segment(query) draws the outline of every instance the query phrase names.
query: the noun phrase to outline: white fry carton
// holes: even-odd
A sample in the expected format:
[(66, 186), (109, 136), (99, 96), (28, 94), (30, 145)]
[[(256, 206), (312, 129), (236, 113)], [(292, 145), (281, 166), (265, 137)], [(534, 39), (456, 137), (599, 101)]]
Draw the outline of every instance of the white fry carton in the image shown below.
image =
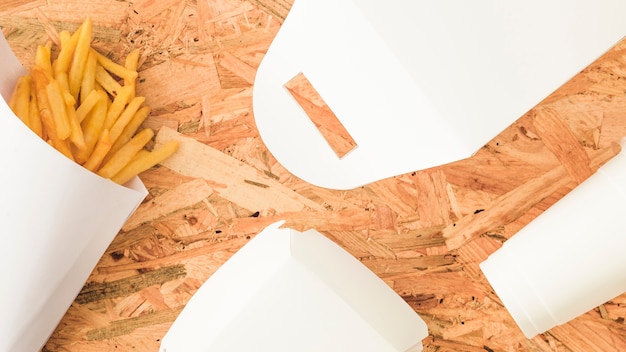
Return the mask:
[(43, 141), (15, 116), (6, 103), (19, 76), (27, 72), (13, 54), (4, 37), (0, 35), (0, 107), (0, 166), (3, 174), (0, 186), (0, 221), (5, 252), (0, 258), (0, 276), (4, 283), (0, 289), (0, 351), (39, 351), (64, 315), (106, 249), (127, 219), (146, 196), (147, 191), (139, 179), (135, 178), (124, 187), (102, 178), (70, 160)]
[(418, 352), (422, 350), (422, 340), (428, 336), (427, 325), (409, 305), (377, 276), (350, 254), (315, 230), (302, 232), (280, 227), (282, 221), (269, 226), (238, 251), (217, 271), (206, 282), (191, 299), (163, 339), (160, 352), (249, 351), (301, 352), (324, 351)]

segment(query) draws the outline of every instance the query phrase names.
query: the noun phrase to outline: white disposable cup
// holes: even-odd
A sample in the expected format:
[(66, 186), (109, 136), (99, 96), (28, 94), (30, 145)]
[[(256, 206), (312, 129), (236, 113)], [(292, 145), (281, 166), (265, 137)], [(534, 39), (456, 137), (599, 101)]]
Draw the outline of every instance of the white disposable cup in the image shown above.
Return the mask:
[(626, 292), (626, 154), (622, 152), (601, 168), (592, 176), (539, 216), (510, 239), (484, 262), (479, 265), (491, 285), (526, 337), (531, 338), (554, 327), (565, 323), (590, 310)]

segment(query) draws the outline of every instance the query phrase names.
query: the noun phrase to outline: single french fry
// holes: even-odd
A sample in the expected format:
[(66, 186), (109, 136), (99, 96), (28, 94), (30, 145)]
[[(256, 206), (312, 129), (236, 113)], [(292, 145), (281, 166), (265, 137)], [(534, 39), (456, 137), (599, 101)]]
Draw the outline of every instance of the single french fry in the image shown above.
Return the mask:
[(68, 140), (51, 139), (47, 142), (60, 152), (74, 162), (75, 160), (72, 153), (70, 144)]
[(126, 56), (125, 61), (124, 67), (129, 70), (133, 71), (137, 71), (138, 67), (138, 63), (140, 55), (140, 54), (139, 50), (135, 49), (134, 49)]
[(59, 83), (63, 91), (64, 92), (68, 92), (65, 95), (66, 101), (68, 96), (72, 97), (72, 100), (75, 101), (75, 100), (69, 91), (69, 85), (67, 72), (55, 72), (55, 76), (54, 77)]
[(34, 88), (39, 114), (42, 124), (43, 135), (48, 139), (53, 140), (57, 139), (55, 123), (54, 120), (48, 99), (47, 90), (46, 88), (50, 82), (50, 78), (46, 75), (45, 71), (37, 66), (35, 66), (30, 70)]
[(68, 76), (70, 92), (77, 101), (80, 90), (80, 88), (84, 73), (88, 55), (91, 49), (92, 33), (92, 24), (91, 20), (88, 16), (83, 23), (80, 34), (79, 34), (77, 43), (68, 72)]
[(97, 90), (93, 90), (83, 99), (81, 94), (82, 101), (76, 110), (78, 122), (82, 122), (87, 115), (97, 103), (100, 99), (101, 95), (99, 94)]
[(116, 141), (122, 133), (125, 127), (132, 119), (136, 113), (141, 107), (145, 100), (145, 97), (135, 97), (127, 106), (117, 119), (113, 125), (110, 130), (111, 137), (110, 137), (112, 144)]
[(122, 87), (119, 82), (116, 81), (100, 64), (96, 65), (95, 78), (96, 82), (100, 84), (108, 93), (114, 97), (118, 95)]
[(151, 152), (144, 149), (137, 153), (133, 159), (114, 176), (110, 179), (119, 184), (124, 184), (137, 175), (160, 163), (175, 153), (178, 149), (179, 145), (179, 141), (170, 141), (156, 148)]
[(61, 46), (56, 62), (54, 66), (54, 71), (55, 75), (62, 72), (67, 73), (69, 70), (72, 60), (73, 55), (76, 48), (81, 31), (83, 26), (81, 25), (74, 34), (70, 34), (69, 32), (65, 31), (60, 32), (59, 35)]
[[(105, 92), (107, 91), (96, 81), (94, 85), (94, 90)], [(110, 106), (111, 102), (111, 101), (107, 99), (107, 100)]]
[[(69, 64), (71, 57), (71, 55), (65, 54), (66, 55), (61, 55), (61, 51), (69, 51), (68, 43), (72, 38), (72, 33), (66, 30), (63, 30), (58, 33), (59, 50), (59, 54), (57, 55), (57, 59), (59, 59), (59, 57), (69, 56), (69, 58), (65, 61)], [(66, 71), (69, 66), (65, 66), (65, 71)], [(59, 72), (55, 70), (54, 72)]]
[(66, 109), (67, 118), (70, 124), (71, 132), (69, 138), (72, 143), (80, 150), (85, 148), (86, 146), (84, 139), (84, 135), (74, 107), (74, 104), (66, 102)]
[(80, 90), (80, 95), (81, 103), (83, 103), (88, 95), (96, 89), (96, 77), (97, 59), (94, 53), (90, 51), (88, 55), (82, 80)]
[[(107, 157), (113, 154), (118, 150), (132, 138), (141, 125), (149, 115), (151, 110), (148, 106), (143, 106), (138, 110), (130, 121), (125, 127), (121, 134), (116, 140), (113, 145)], [(108, 160), (106, 157), (104, 161)]]
[(105, 121), (104, 128), (111, 129), (113, 125), (123, 111), (126, 106), (130, 100), (131, 88), (127, 87), (121, 87), (118, 95), (114, 99), (107, 112), (107, 117)]
[(76, 101), (72, 95), (70, 94), (68, 90), (63, 89), (63, 88), (60, 82), (57, 81), (59, 85), (63, 98), (63, 99), (65, 103), (70, 105), (75, 106), (76, 102)]
[(135, 155), (151, 140), (154, 135), (153, 129), (147, 128), (138, 133), (125, 145), (121, 148), (99, 169), (97, 173), (104, 178), (111, 178), (130, 162)]
[[(142, 168), (141, 164), (145, 163), (145, 159), (150, 157), (150, 153), (147, 149), (142, 149), (137, 153), (129, 163), (120, 170), (117, 174), (110, 178), (114, 182), (119, 184), (123, 184), (127, 182), (139, 173), (134, 172)], [(146, 170), (142, 170), (142, 172)]]
[(79, 121), (78, 122), (75, 107), (76, 101), (69, 91), (67, 84), (67, 74), (65, 71), (56, 73), (58, 88), (60, 90), (65, 106), (65, 114), (71, 130), (69, 138), (74, 145), (80, 149), (85, 147), (82, 130)]
[[(71, 33), (67, 31), (64, 30), (58, 33), (58, 40), (60, 49), (61, 51), (64, 46), (67, 46), (67, 44), (64, 45), (64, 43), (71, 39)], [(64, 71), (57, 68), (59, 60), (60, 59), (58, 58), (63, 56), (59, 54), (56, 59), (52, 62), (52, 70), (55, 76), (58, 72), (66, 72), (67, 70)]]
[[(47, 76), (43, 71), (35, 70), (31, 70), (32, 75), (34, 71), (36, 75), (40, 74), (44, 76), (44, 79), (39, 79), (39, 83), (35, 84), (37, 99), (37, 103), (39, 107), (39, 113), (42, 123), (45, 135), (49, 138), (48, 143), (58, 151), (74, 162), (75, 161), (69, 141), (58, 137), (57, 129), (55, 119), (52, 112), (53, 108), (49, 99), (48, 89), (51, 85), (51, 82)], [(41, 88), (41, 84), (46, 82), (47, 79), (48, 84)]]
[(22, 76), (19, 77), (13, 92), (9, 101), (9, 105), (11, 109), (17, 117), (21, 119), (24, 123), (30, 127), (30, 118), (29, 120), (30, 112), (30, 100), (31, 80), (31, 76)]
[(65, 102), (59, 83), (55, 80), (52, 80), (46, 87), (46, 91), (51, 112), (54, 119), (54, 123), (56, 132), (57, 139), (64, 140), (71, 136), (71, 125), (67, 114)]
[(92, 153), (87, 161), (83, 165), (84, 167), (93, 172), (95, 172), (100, 166), (104, 157), (110, 149), (112, 145), (109, 139), (109, 132), (106, 128), (102, 133)]
[[(138, 66), (139, 56), (140, 52), (136, 49), (130, 52), (126, 57), (124, 66), (128, 69), (137, 72)], [(136, 75), (134, 79), (124, 79), (124, 85), (132, 88), (131, 98), (134, 98), (136, 93), (136, 83), (137, 79)]]
[(30, 93), (30, 102), (29, 117), (29, 121), (28, 125), (34, 133), (40, 137), (45, 140), (47, 137), (44, 135), (43, 130), (41, 118), (39, 112), (37, 101), (37, 98), (35, 94), (34, 83), (31, 82)]
[(51, 59), (51, 44), (49, 41), (45, 46), (40, 44), (37, 48), (35, 59), (35, 65), (39, 67), (45, 71), (48, 75), (52, 76), (53, 74)]
[(132, 80), (136, 79), (137, 75), (136, 70), (128, 69), (124, 66), (118, 64), (113, 61), (107, 57), (98, 52), (94, 49), (90, 49), (96, 56), (99, 64), (110, 73), (120, 78), (127, 80)]
[(108, 98), (104, 91), (97, 91), (99, 96), (98, 102), (96, 104), (84, 120), (82, 121), (81, 125), (85, 142), (85, 149), (82, 149), (76, 152), (76, 161), (80, 164), (85, 163), (89, 158), (103, 130), (103, 127), (107, 112)]

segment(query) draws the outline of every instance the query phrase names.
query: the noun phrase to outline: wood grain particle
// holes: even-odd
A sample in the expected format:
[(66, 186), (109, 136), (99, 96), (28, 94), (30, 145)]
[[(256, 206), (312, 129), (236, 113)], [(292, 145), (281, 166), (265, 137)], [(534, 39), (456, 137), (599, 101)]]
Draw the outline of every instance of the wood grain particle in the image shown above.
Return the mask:
[(623, 139), (626, 135), (626, 105), (624, 111), (611, 111), (604, 114), (599, 140), (599, 147), (605, 147), (617, 140)]
[[(157, 145), (175, 139), (181, 143), (178, 152), (162, 164), (167, 167), (185, 176), (207, 179), (225, 186), (216, 190), (222, 197), (251, 211), (266, 209), (270, 207), (277, 211), (299, 211), (308, 207), (312, 209), (322, 209), (319, 205), (292, 191), (279, 182), (260, 171), (215, 149), (199, 143), (189, 137), (185, 137), (170, 129), (162, 128), (157, 135)], [(259, 187), (244, 181), (246, 180), (269, 186), (267, 187)]]
[(148, 202), (143, 203), (128, 220), (123, 227), (124, 232), (136, 227), (143, 223), (160, 218), (183, 207), (191, 206), (199, 202), (213, 194), (213, 188), (209, 186), (205, 180), (200, 179), (196, 179), (189, 182), (184, 183), (173, 189), (155, 198)]
[(136, 292), (146, 287), (163, 283), (163, 282), (180, 278), (186, 275), (185, 269), (183, 265), (176, 265), (162, 268), (135, 276), (110, 282), (98, 283), (91, 283), (87, 285), (81, 290), (76, 299), (76, 303), (83, 304), (105, 299), (109, 299), (122, 296)]
[[(499, 226), (507, 224), (515, 220), (546, 198), (569, 183), (571, 179), (565, 166), (561, 165), (542, 175), (525, 183), (511, 191), (499, 197), (483, 211), (473, 213), (446, 227), (442, 232), (449, 249), (456, 249), (480, 235)], [(619, 146), (613, 145), (594, 154), (593, 161), (589, 160), (586, 164), (591, 170), (592, 165), (595, 169), (619, 153)]]
[(155, 110), (173, 103), (187, 100), (196, 97), (217, 92), (220, 88), (219, 80), (213, 59), (213, 55), (209, 54), (200, 54), (198, 55), (189, 55), (179, 56), (178, 60), (174, 60), (163, 63), (144, 70), (140, 70), (138, 78), (137, 87), (138, 94), (144, 95), (148, 101), (151, 101), (151, 107)]
[(219, 57), (218, 64), (225, 68), (229, 70), (244, 80), (251, 85), (254, 83), (256, 73), (256, 69), (240, 59), (236, 57), (232, 54), (228, 52), (222, 52)]
[(167, 322), (171, 322), (175, 320), (184, 307), (180, 307), (176, 308), (163, 310), (131, 318), (116, 320), (112, 322), (107, 326), (87, 331), (85, 335), (87, 340), (101, 340), (110, 339), (119, 336), (128, 334), (137, 329)]
[(292, 1), (288, 0), (248, 0), (252, 3), (256, 5), (265, 10), (269, 14), (276, 17), (281, 23), (284, 21), (293, 3)]
[(317, 128), (338, 157), (342, 158), (352, 150), (358, 146), (345, 127), (302, 72), (298, 74), (284, 85)]

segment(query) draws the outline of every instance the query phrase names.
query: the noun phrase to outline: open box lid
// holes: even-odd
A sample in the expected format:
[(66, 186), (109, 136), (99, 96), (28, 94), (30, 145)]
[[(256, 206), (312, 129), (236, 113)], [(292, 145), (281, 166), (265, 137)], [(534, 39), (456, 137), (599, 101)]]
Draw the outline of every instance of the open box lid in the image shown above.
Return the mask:
[[(335, 0), (296, 0), (258, 69), (253, 94), (254, 113), (260, 136), (279, 162), (295, 175), (312, 184), (333, 189), (348, 189), (393, 176), (444, 164), (469, 157), (503, 130), (608, 50), (626, 35), (626, 2), (618, 0), (491, 1)], [(284, 86), (301, 71), (353, 138), (358, 146), (341, 159), (333, 152), (318, 130)]]
[(160, 352), (200, 351), (422, 351), (421, 340), (428, 335), (426, 325), (410, 306), (379, 278), (351, 255), (315, 230), (303, 232), (280, 228), (281, 222), (269, 226), (243, 247), (210, 277), (191, 299), (163, 339)]

